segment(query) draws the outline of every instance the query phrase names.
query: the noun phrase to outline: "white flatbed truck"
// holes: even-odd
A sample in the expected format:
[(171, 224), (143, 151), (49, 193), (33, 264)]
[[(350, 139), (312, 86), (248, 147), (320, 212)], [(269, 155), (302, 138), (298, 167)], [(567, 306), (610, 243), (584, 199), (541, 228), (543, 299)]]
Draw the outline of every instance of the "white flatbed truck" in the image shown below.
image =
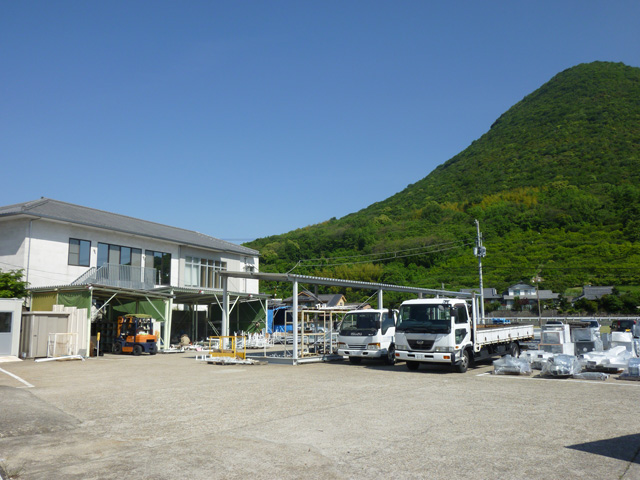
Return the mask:
[(354, 364), (359, 364), (363, 358), (379, 358), (392, 366), (395, 362), (394, 336), (397, 317), (397, 310), (377, 309), (362, 309), (347, 312), (341, 322), (337, 340), (338, 355), (347, 356), (350, 362)]
[(533, 340), (533, 325), (523, 325), (499, 326), (478, 324), (478, 311), (476, 297), (467, 300), (458, 298), (438, 298), (409, 300), (401, 303), (398, 322), (395, 333), (395, 359), (405, 361), (409, 370), (415, 370), (419, 368), (420, 363), (450, 364), (454, 370), (464, 373), (475, 360), (488, 359), (494, 356), (508, 354), (517, 357), (521, 348), (518, 343)]

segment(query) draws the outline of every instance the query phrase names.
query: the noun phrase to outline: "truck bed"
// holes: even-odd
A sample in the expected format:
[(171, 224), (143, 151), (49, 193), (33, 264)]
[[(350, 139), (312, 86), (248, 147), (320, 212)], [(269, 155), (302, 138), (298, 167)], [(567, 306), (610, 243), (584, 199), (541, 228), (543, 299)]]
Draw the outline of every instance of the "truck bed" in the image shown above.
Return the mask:
[(491, 344), (508, 343), (515, 341), (533, 340), (533, 325), (527, 325), (500, 326), (492, 325), (476, 325), (475, 338), (475, 342), (477, 346), (482, 346)]

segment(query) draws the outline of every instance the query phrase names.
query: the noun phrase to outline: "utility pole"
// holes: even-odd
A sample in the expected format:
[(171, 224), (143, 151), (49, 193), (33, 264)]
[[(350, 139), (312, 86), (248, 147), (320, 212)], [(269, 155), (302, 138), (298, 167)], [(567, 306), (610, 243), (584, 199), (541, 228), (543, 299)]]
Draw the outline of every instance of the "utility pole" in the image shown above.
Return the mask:
[(482, 236), (480, 232), (479, 223), (477, 219), (475, 221), (477, 229), (477, 234), (476, 245), (474, 248), (474, 255), (478, 258), (479, 270), (480, 294), (480, 309), (481, 323), (484, 324), (485, 322), (484, 297), (483, 285), (482, 266), (482, 257), (486, 257), (486, 248), (482, 244)]
[(538, 309), (538, 314), (539, 326), (543, 326), (541, 324), (541, 309), (539, 293), (539, 283), (543, 281), (543, 277), (542, 279), (539, 274), (540, 272), (540, 268), (537, 269), (536, 275), (532, 278), (532, 282), (535, 282), (536, 288), (537, 303)]

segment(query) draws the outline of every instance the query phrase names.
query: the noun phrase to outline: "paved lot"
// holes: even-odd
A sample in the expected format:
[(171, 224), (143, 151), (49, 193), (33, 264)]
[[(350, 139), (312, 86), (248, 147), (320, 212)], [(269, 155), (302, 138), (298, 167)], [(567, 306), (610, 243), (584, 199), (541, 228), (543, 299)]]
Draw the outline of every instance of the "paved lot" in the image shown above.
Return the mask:
[(437, 367), (409, 373), (403, 364), (391, 367), (369, 362), (356, 367), (345, 362), (306, 365), (220, 366), (195, 362), (193, 353), (151, 356), (111, 356), (84, 361), (36, 363), (32, 361), (0, 364), (0, 464), (8, 475), (21, 479), (100, 479), (343, 478), (606, 479), (640, 479), (640, 383), (615, 380), (600, 382), (493, 376), (489, 364), (458, 375)]

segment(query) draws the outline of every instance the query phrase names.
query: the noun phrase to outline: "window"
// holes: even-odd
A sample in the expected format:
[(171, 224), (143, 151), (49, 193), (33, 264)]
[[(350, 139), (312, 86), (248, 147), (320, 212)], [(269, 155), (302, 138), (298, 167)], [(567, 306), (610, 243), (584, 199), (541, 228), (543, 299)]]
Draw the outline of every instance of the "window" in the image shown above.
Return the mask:
[(455, 323), (466, 323), (468, 320), (467, 310), (466, 306), (462, 305), (456, 305), (454, 308)]
[(103, 243), (98, 243), (98, 247), (97, 266), (98, 268), (102, 266), (103, 264), (108, 263), (108, 245)]
[(12, 329), (12, 312), (0, 312), (0, 333), (11, 333)]
[(389, 312), (384, 312), (383, 315), (382, 326), (381, 331), (382, 329), (382, 334), (385, 335), (388, 329), (395, 326), (395, 313), (390, 314), (389, 316)]
[(214, 288), (221, 288), (221, 283), (220, 272), (227, 270), (227, 263), (221, 261), (187, 256), (185, 259), (185, 286), (191, 287)]
[(156, 284), (161, 285), (170, 285), (171, 277), (171, 254), (169, 253), (147, 250), (145, 250), (145, 266), (148, 267), (155, 268), (157, 271)]
[(84, 266), (88, 267), (90, 264), (90, 251), (91, 241), (69, 238), (69, 246), (68, 263), (69, 265)]
[(359, 312), (349, 313), (343, 317), (340, 329), (340, 335), (351, 335), (351, 332), (358, 332), (362, 333), (362, 331), (369, 332), (372, 336), (380, 327), (380, 314), (377, 312), (369, 312), (361, 311)]
[(138, 248), (134, 248), (116, 245), (102, 243), (98, 243), (98, 251), (97, 266), (99, 267), (106, 263), (118, 265), (127, 265), (141, 267), (142, 263), (142, 250)]
[(456, 329), (455, 332), (455, 342), (456, 344), (460, 344), (464, 339), (466, 337), (467, 331), (466, 329)]

